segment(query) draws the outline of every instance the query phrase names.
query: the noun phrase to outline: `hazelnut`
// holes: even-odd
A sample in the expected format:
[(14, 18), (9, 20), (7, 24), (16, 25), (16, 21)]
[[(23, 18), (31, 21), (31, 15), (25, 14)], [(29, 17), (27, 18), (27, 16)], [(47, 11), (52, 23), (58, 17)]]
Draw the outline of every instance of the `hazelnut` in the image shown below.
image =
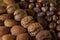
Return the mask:
[(25, 33), (18, 35), (16, 39), (17, 40), (29, 40), (30, 38), (29, 34), (28, 33)]
[(14, 14), (14, 19), (17, 21), (21, 21), (21, 19), (25, 17), (26, 15), (27, 17), (27, 12), (25, 10), (19, 9), (15, 11)]
[(6, 9), (8, 10), (6, 11), (10, 14), (13, 14), (15, 10), (16, 10), (20, 7), (16, 4), (9, 4)]
[(57, 24), (60, 24), (60, 20), (57, 20)]
[(60, 25), (57, 25), (56, 30), (59, 31), (60, 31)]
[(4, 6), (0, 6), (0, 14), (7, 12), (6, 11), (6, 7)]
[(53, 11), (53, 12), (57, 10), (55, 7), (51, 7), (50, 6), (49, 11)]
[(53, 15), (53, 21), (57, 21), (58, 20), (58, 16), (57, 15)]
[(15, 0), (3, 0), (3, 2), (7, 4), (7, 5), (12, 4), (16, 3), (15, 2)]
[(52, 22), (50, 23), (49, 24), (49, 28), (54, 29), (56, 27), (56, 23)]
[(16, 25), (12, 27), (11, 30), (11, 34), (16, 36), (20, 34), (27, 32), (26, 31), (23, 27), (19, 25)]
[(9, 19), (13, 16), (9, 14), (3, 14), (1, 15), (0, 16), (0, 20), (5, 21), (3, 20)]
[(4, 26), (0, 26), (0, 37), (6, 34), (10, 33), (10, 28)]
[(7, 19), (4, 21), (4, 25), (7, 27), (11, 27), (18, 24), (17, 23), (15, 20), (11, 19)]
[(41, 3), (46, 0), (37, 0), (37, 2)]
[(7, 34), (2, 36), (2, 40), (15, 40), (15, 36), (14, 36), (10, 34)]
[(41, 31), (36, 35), (36, 40), (52, 40), (52, 36), (50, 32), (51, 31), (45, 30)]
[(34, 5), (34, 3), (30, 3), (28, 7), (30, 8), (28, 9), (33, 9)]
[(42, 7), (41, 10), (44, 12), (46, 12), (48, 9), (47, 5), (46, 7)]
[(36, 5), (37, 8), (40, 8), (41, 6), (41, 4), (37, 2)]
[(60, 32), (57, 33), (58, 40), (60, 40)]
[(31, 36), (36, 36), (36, 35), (39, 31), (43, 30), (43, 26), (39, 23), (35, 22), (37, 23), (33, 23), (28, 26), (28, 32), (29, 32)]
[(34, 20), (32, 16), (28, 16), (24, 17), (21, 21), (21, 25), (25, 28), (27, 28), (30, 24), (34, 22)]
[(29, 0), (30, 3), (31, 1), (31, 3), (36, 1), (34, 0)]

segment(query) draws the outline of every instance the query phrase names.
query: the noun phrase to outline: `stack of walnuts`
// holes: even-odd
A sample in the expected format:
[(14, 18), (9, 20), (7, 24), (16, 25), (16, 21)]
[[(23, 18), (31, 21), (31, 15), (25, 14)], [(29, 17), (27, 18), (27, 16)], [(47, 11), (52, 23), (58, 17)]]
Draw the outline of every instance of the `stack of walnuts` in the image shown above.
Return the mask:
[(0, 40), (60, 40), (60, 8), (57, 8), (58, 5), (57, 5), (56, 1), (52, 0), (1, 0), (0, 5)]

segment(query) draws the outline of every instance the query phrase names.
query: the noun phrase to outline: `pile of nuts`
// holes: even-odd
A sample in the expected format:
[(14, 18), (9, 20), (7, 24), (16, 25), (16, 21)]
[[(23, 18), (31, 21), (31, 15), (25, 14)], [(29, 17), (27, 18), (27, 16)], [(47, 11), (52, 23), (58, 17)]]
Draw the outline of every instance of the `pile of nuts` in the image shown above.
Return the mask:
[(57, 8), (57, 4), (56, 1), (52, 0), (1, 0), (0, 5), (0, 40), (60, 40), (60, 8)]

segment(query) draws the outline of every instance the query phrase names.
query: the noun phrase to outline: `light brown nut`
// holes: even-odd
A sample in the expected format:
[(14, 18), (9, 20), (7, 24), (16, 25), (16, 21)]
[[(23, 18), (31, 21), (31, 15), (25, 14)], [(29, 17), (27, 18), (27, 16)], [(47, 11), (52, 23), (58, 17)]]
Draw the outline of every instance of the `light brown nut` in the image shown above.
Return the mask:
[(3, 14), (1, 15), (0, 16), (0, 20), (5, 21), (3, 20), (9, 19), (13, 16), (9, 14)]
[(19, 25), (16, 25), (12, 27), (11, 30), (11, 34), (16, 36), (20, 34), (27, 32), (26, 31), (23, 27)]
[(36, 22), (31, 24), (28, 26), (28, 32), (29, 32), (31, 36), (36, 36), (36, 35), (39, 31), (43, 30), (43, 26), (39, 23)]
[(30, 36), (29, 37), (28, 33), (25, 33), (18, 35), (16, 39), (17, 40), (29, 40)]
[(0, 14), (7, 12), (6, 11), (6, 7), (4, 6), (0, 6)]
[(9, 4), (6, 9), (8, 10), (6, 11), (10, 14), (13, 14), (15, 10), (19, 9), (19, 6), (16, 4)]
[(15, 20), (11, 19), (7, 19), (4, 21), (4, 25), (7, 27), (14, 27), (12, 26), (17, 25), (17, 22)]
[(27, 26), (34, 22), (34, 20), (32, 16), (28, 16), (24, 17), (21, 21), (21, 25), (25, 28), (29, 27)]
[(16, 3), (15, 2), (15, 0), (3, 0), (3, 2), (7, 4), (7, 5), (12, 4)]
[(0, 37), (6, 34), (10, 33), (10, 28), (4, 26), (0, 26)]
[(14, 19), (17, 21), (21, 21), (21, 19), (25, 17), (26, 15), (27, 17), (27, 12), (26, 11), (21, 9), (17, 9), (14, 13)]
[(2, 40), (15, 40), (15, 36), (14, 36), (10, 34), (7, 34), (2, 36)]

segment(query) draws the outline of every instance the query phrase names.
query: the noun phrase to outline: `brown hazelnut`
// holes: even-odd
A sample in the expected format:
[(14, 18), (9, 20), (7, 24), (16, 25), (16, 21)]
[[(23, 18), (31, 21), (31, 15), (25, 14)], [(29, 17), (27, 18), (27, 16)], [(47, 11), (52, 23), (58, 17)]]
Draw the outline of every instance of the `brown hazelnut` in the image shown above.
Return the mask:
[(5, 21), (3, 20), (9, 19), (13, 16), (9, 14), (3, 14), (1, 15), (0, 16), (0, 20)]
[(20, 34), (27, 32), (26, 31), (23, 27), (19, 25), (16, 25), (12, 27), (11, 30), (11, 34), (16, 36)]
[(35, 2), (35, 0), (29, 0), (29, 2)]
[(57, 33), (58, 40), (60, 40), (60, 32)]
[(49, 28), (54, 29), (56, 27), (56, 23), (52, 22), (50, 23), (49, 24)]
[(6, 34), (10, 33), (10, 28), (4, 26), (0, 26), (0, 37)]
[(34, 22), (34, 20), (32, 16), (28, 16), (24, 17), (21, 21), (21, 25), (25, 28), (29, 27), (27, 26)]
[(56, 30), (60, 32), (60, 25), (57, 25)]
[(25, 17), (26, 15), (27, 17), (27, 12), (25, 10), (19, 9), (15, 11), (14, 14), (14, 19), (17, 21), (21, 21), (21, 19)]
[(17, 23), (15, 20), (11, 19), (7, 19), (4, 21), (4, 25), (7, 27), (11, 27), (18, 24)]
[(15, 36), (10, 34), (7, 34), (2, 36), (2, 40), (15, 40)]
[(33, 9), (34, 5), (34, 3), (30, 3), (28, 7), (30, 8), (28, 9)]
[(18, 35), (16, 39), (17, 40), (29, 40), (30, 36), (29, 37), (28, 33), (25, 33)]
[(9, 4), (6, 9), (8, 10), (6, 11), (10, 14), (13, 14), (15, 10), (16, 10), (20, 7), (16, 4)]
[(3, 0), (3, 2), (9, 5), (10, 4), (14, 4), (15, 2), (15, 0)]
[(37, 0), (37, 2), (41, 3), (46, 0)]
[(0, 6), (0, 14), (3, 13), (7, 12), (6, 11), (6, 7), (4, 6)]
[(37, 23), (33, 23), (28, 26), (28, 32), (29, 32), (31, 36), (36, 36), (36, 35), (39, 31), (43, 30), (43, 26), (39, 23), (35, 22)]
[(41, 31), (36, 35), (36, 40), (52, 40), (52, 36), (50, 32), (51, 31), (45, 30)]
[(53, 21), (57, 21), (58, 20), (58, 16), (57, 15), (53, 15)]
[(36, 5), (37, 8), (40, 8), (41, 6), (41, 4), (37, 2)]

